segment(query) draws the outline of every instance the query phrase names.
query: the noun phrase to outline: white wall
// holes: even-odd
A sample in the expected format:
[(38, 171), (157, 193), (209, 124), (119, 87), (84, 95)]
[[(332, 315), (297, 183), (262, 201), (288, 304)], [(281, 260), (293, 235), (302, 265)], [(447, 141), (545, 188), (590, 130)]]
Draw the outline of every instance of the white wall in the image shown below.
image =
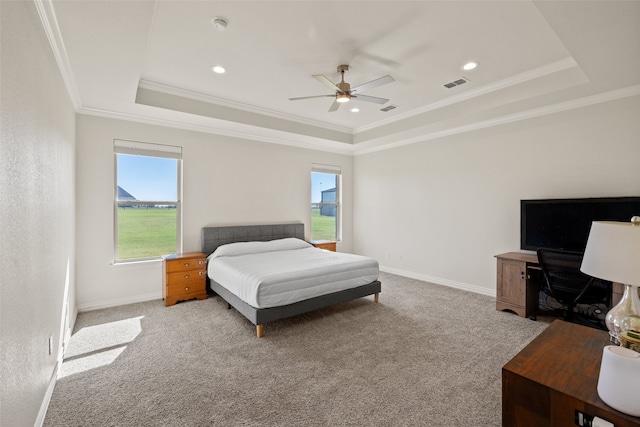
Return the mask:
[(113, 265), (114, 225), (114, 166), (113, 139), (121, 139), (183, 146), (183, 251), (196, 251), (200, 249), (200, 230), (203, 226), (289, 222), (304, 222), (308, 234), (310, 227), (310, 174), (312, 162), (342, 166), (343, 175), (343, 239), (338, 250), (350, 252), (352, 241), (352, 157), (324, 152), (225, 137), (183, 130), (78, 114), (77, 123), (77, 233), (78, 255), (77, 259), (78, 309), (84, 310), (162, 297), (162, 283), (161, 262), (154, 262)]
[[(55, 380), (54, 376), (63, 338), (69, 319), (65, 320), (65, 302), (68, 297), (70, 308), (75, 306), (75, 111), (69, 99), (33, 2), (1, 2), (0, 6), (1, 24), (1, 79), (0, 210), (0, 362), (0, 426), (31, 426), (42, 422)], [(53, 354), (49, 355), (49, 336), (53, 336)]]
[(354, 250), (376, 258), (386, 270), (495, 296), (496, 265), (494, 255), (519, 249), (519, 199), (615, 196), (640, 196), (640, 96), (620, 100), (425, 142), (390, 150), (358, 156), (354, 161)]
[(161, 297), (161, 266), (159, 262), (113, 266), (113, 139), (126, 139), (183, 146), (184, 251), (198, 250), (200, 228), (205, 225), (295, 221), (303, 221), (309, 230), (309, 171), (312, 163), (340, 164), (344, 172), (344, 241), (339, 250), (366, 254), (378, 259), (385, 270), (495, 296), (495, 254), (519, 249), (519, 199), (529, 198), (582, 197), (640, 195), (639, 96), (619, 100), (379, 152), (353, 157), (131, 122), (83, 115), (77, 116), (78, 196), (78, 268), (78, 309), (83, 310)]

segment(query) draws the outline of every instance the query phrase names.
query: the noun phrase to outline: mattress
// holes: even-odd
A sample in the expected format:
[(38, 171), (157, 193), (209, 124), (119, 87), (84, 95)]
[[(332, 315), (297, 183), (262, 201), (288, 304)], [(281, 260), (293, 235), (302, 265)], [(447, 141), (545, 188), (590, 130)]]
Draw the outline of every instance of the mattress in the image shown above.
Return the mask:
[(209, 256), (207, 269), (209, 278), (225, 288), (254, 308), (268, 308), (286, 305), (323, 295), (368, 284), (378, 279), (379, 269), (377, 260), (364, 256), (333, 252), (316, 248), (303, 240), (292, 238), (287, 238), (265, 242), (246, 242), (234, 243), (221, 246)]

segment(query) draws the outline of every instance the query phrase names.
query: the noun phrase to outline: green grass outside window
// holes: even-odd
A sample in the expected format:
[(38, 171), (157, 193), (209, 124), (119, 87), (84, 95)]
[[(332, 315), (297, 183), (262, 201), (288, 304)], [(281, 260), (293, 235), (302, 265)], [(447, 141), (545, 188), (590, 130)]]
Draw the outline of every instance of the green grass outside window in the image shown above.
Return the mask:
[(312, 208), (312, 217), (311, 221), (312, 229), (312, 240), (330, 240), (334, 241), (338, 239), (336, 239), (336, 217), (330, 216), (320, 216), (320, 208)]
[(120, 208), (118, 210), (118, 250), (117, 257), (121, 260), (155, 257), (176, 252), (176, 218), (177, 210), (172, 208)]

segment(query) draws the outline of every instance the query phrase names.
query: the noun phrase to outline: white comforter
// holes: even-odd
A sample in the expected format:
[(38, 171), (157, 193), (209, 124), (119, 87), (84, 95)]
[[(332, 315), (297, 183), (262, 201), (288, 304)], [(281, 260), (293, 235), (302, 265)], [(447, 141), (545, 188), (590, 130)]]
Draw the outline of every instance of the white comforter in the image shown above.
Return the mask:
[(284, 305), (370, 283), (378, 279), (379, 270), (377, 261), (371, 258), (357, 255), (332, 252), (316, 248), (299, 239), (289, 238), (266, 242), (249, 242), (235, 243), (221, 246), (208, 257), (208, 274), (211, 279), (223, 286), (254, 308), (266, 308)]

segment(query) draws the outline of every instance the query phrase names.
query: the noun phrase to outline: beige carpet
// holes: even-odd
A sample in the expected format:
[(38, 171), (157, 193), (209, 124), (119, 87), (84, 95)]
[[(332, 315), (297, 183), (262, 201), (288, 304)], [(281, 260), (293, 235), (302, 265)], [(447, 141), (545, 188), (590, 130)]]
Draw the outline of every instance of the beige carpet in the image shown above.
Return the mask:
[(266, 325), (264, 339), (255, 338), (255, 327), (217, 297), (165, 307), (161, 300), (80, 314), (45, 420), (44, 426), (470, 426), (501, 426), (501, 367), (548, 325), (543, 322), (533, 322), (510, 313), (496, 312), (494, 298), (383, 273), (379, 305), (370, 297)]

